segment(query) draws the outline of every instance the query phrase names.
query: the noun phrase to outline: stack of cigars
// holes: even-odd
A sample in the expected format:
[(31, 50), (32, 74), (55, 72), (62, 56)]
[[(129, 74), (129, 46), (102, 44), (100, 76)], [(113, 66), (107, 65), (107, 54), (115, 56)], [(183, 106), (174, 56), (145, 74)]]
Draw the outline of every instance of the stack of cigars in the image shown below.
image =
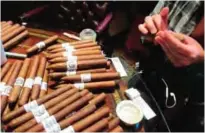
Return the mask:
[[(95, 41), (85, 40), (59, 44), (53, 44), (58, 38), (57, 34), (46, 39), (27, 49), (27, 53), (37, 53), (37, 55), (35, 55), (22, 61), (18, 60), (13, 62), (7, 62), (1, 69), (1, 81), (0, 85), (1, 101), (1, 116), (5, 131), (22, 132), (82, 132), (124, 132), (120, 125), (120, 121), (116, 116), (112, 115), (111, 111), (105, 103), (106, 94), (102, 92), (105, 89), (113, 90), (117, 84), (120, 78), (120, 74), (111, 67), (111, 62), (107, 60), (101, 50), (101, 48)], [(46, 56), (38, 53), (43, 48), (45, 48)], [(96, 95), (93, 94), (92, 90), (98, 90), (102, 93)]]

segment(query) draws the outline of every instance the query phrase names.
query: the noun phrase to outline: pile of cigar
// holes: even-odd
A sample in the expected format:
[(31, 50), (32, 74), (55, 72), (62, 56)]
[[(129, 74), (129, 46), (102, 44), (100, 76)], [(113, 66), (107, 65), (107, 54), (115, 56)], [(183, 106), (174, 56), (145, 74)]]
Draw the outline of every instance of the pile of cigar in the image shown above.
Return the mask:
[(18, 44), (19, 42), (20, 41), (27, 36), (28, 36), (28, 32), (25, 27), (26, 26), (22, 26), (19, 24), (15, 24), (11, 21), (1, 21), (1, 40), (3, 44), (4, 49), (7, 50)]

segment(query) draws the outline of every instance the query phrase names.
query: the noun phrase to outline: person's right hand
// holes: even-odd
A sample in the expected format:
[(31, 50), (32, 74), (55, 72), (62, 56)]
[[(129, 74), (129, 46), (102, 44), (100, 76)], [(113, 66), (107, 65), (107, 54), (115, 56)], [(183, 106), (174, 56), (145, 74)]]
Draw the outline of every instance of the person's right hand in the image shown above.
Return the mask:
[(169, 9), (170, 8), (166, 7), (162, 9), (159, 14), (156, 14), (152, 16), (149, 16), (145, 17), (145, 21), (144, 23), (139, 25), (138, 28), (142, 34), (146, 35), (152, 33), (150, 34), (155, 34), (159, 31), (167, 30), (168, 24), (168, 19)]

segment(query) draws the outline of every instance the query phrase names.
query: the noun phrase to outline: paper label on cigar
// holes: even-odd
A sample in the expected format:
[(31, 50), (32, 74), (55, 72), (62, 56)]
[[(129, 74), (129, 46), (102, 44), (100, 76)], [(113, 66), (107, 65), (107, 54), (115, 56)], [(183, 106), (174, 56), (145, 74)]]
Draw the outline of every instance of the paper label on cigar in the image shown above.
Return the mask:
[(8, 85), (6, 86), (5, 86), (3, 91), (2, 91), (1, 95), (9, 96), (9, 94), (12, 88), (13, 87)]
[(47, 131), (45, 132), (51, 133), (49, 132), (55, 133), (59, 133), (61, 130), (61, 128), (59, 124), (58, 123), (54, 125), (53, 124), (50, 128), (44, 129)]
[(49, 115), (44, 105), (41, 105), (36, 108), (32, 110), (31, 111), (35, 118), (38, 123), (49, 117)]
[(66, 46), (70, 46), (70, 43), (63, 43), (61, 44), (63, 48), (68, 47)]
[(85, 83), (74, 83), (74, 86), (80, 90), (83, 90), (85, 85), (83, 84)]
[(87, 82), (91, 81), (91, 74), (89, 73), (87, 74), (83, 74), (79, 75), (81, 76), (81, 82)]
[(40, 49), (44, 48), (46, 44), (42, 41), (36, 44), (36, 46)]
[(75, 133), (75, 131), (73, 127), (74, 126), (70, 126), (66, 128), (63, 130), (59, 132), (61, 133)]
[(67, 60), (72, 60), (77, 61), (77, 56), (67, 56)]
[(34, 82), (35, 81), (31, 78), (28, 78), (25, 80), (24, 87), (28, 88), (32, 88), (32, 86)]
[(72, 52), (74, 51), (65, 51), (67, 52), (63, 52), (63, 56), (66, 57), (72, 56)]
[(42, 81), (42, 77), (38, 77), (40, 76), (36, 77), (35, 77), (33, 85), (34, 84), (41, 85)]
[(38, 102), (37, 104), (36, 100), (33, 101), (28, 103), (24, 105), (24, 108), (26, 112), (28, 112), (38, 107)]
[(42, 90), (47, 90), (47, 83), (46, 82), (42, 82), (41, 87)]
[(0, 82), (0, 93), (4, 90), (5, 86), (6, 83), (4, 82)]
[(18, 77), (15, 82), (14, 85), (15, 86), (21, 86), (22, 87), (24, 82), (24, 78), (20, 77)]
[(77, 69), (77, 61), (75, 60), (68, 60), (67, 63), (67, 69), (68, 71), (72, 71)]
[(48, 129), (54, 125), (55, 124), (57, 124), (57, 122), (54, 116), (53, 115), (47, 118), (43, 121), (42, 122), (44, 129)]
[(67, 76), (72, 75), (76, 75), (76, 71), (74, 70), (72, 71), (67, 71), (66, 74)]
[(117, 57), (113, 57), (115, 58), (111, 58), (111, 60), (117, 72), (119, 72), (121, 77), (123, 77), (127, 76), (127, 74), (119, 58)]
[(72, 46), (65, 46), (64, 49), (68, 52), (75, 51), (75, 48)]

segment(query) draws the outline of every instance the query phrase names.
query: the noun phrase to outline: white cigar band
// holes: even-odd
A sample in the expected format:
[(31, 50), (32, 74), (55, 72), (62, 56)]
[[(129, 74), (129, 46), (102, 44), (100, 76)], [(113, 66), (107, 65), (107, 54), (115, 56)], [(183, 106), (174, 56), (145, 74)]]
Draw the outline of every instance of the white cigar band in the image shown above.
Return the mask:
[(51, 126), (51, 127), (46, 129), (46, 132), (51, 133), (51, 132), (54, 133), (59, 133), (61, 130), (61, 128), (59, 124), (58, 123)]
[(72, 60), (76, 60), (77, 62), (77, 56), (67, 56), (67, 61)]
[(38, 76), (36, 77), (35, 77), (33, 85), (34, 84), (41, 85), (42, 81), (42, 77)]
[(67, 52), (76, 51), (74, 47), (72, 46), (65, 46), (64, 48)]
[(38, 107), (38, 102), (37, 104), (36, 100), (33, 101), (28, 103), (24, 105), (24, 108), (26, 112), (28, 112)]
[(91, 81), (91, 74), (89, 73), (87, 74), (83, 74), (79, 75), (81, 76), (81, 82), (87, 82)]
[(41, 41), (42, 42), (38, 42), (36, 45), (39, 49), (40, 50), (45, 47), (46, 43), (45, 45), (45, 42)]
[(48, 128), (51, 128), (53, 125), (58, 124), (54, 116), (53, 115), (49, 117), (42, 121), (42, 124), (44, 128), (46, 131), (50, 129)]
[(74, 126), (70, 126), (66, 128), (59, 132), (62, 133), (75, 133), (75, 131), (73, 127)]
[(74, 83), (74, 86), (80, 90), (83, 90), (85, 86), (85, 84), (83, 83)]
[(65, 56), (63, 57), (72, 56), (72, 52), (74, 51), (65, 51), (67, 52), (63, 52), (63, 56)]
[(67, 61), (67, 69), (68, 71), (72, 71), (77, 69), (77, 61), (75, 60), (71, 60)]
[(76, 75), (76, 71), (74, 70), (70, 71), (67, 71), (66, 74), (67, 76), (72, 75)]
[(21, 86), (22, 87), (25, 79), (21, 77), (18, 77), (15, 82), (14, 85), (15, 86)]
[(1, 95), (9, 96), (10, 92), (12, 88), (12, 86), (7, 85), (3, 88), (5, 89), (1, 92)]
[(46, 109), (44, 105), (41, 105), (36, 108), (32, 110), (31, 111), (35, 118), (37, 122), (38, 123), (39, 123), (50, 116)]
[(63, 43), (60, 45), (64, 48), (71, 45), (69, 44), (71, 43)]
[(41, 90), (47, 90), (47, 83), (46, 82), (42, 82), (41, 86)]
[(6, 83), (4, 82), (0, 82), (0, 93), (3, 91)]
[(31, 78), (28, 78), (25, 80), (24, 87), (28, 88), (32, 88), (32, 86), (34, 82), (35, 81)]

